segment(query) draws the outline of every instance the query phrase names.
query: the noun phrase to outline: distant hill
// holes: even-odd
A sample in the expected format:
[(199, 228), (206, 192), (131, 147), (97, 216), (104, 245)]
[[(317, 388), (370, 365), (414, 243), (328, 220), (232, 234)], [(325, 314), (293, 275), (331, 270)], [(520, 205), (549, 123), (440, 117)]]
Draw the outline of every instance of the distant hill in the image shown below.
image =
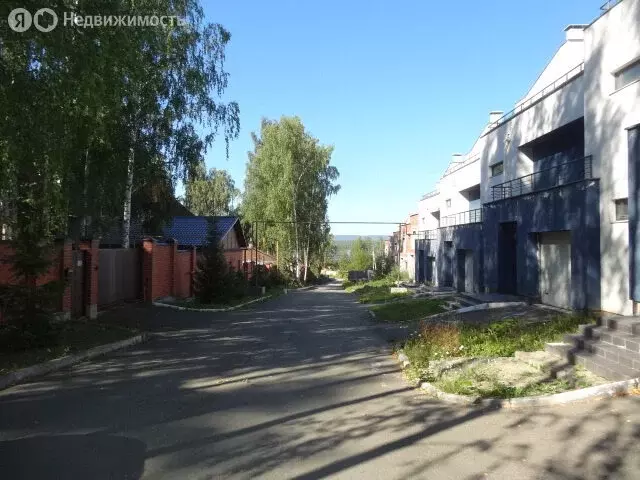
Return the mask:
[(366, 239), (364, 238), (373, 239), (386, 239), (390, 236), (386, 235), (334, 235), (334, 239), (336, 242), (347, 241), (353, 241), (357, 239), (357, 238), (361, 238)]
[(345, 254), (350, 256), (351, 246), (355, 240), (359, 238), (371, 240), (377, 243), (379, 241), (388, 239), (389, 236), (385, 235), (334, 235), (334, 242), (333, 242), (336, 247), (336, 254), (333, 258), (333, 260), (338, 260)]

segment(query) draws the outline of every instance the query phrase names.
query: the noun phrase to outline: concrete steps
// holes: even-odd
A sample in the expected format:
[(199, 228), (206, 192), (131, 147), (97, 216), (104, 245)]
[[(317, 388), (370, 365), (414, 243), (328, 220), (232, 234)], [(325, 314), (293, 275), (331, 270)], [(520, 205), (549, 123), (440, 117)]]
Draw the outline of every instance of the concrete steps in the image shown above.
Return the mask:
[(578, 334), (565, 335), (563, 343), (548, 343), (544, 349), (574, 364), (583, 366), (594, 373), (611, 380), (621, 380), (640, 377), (640, 317), (609, 317), (601, 319), (594, 325), (581, 325)]

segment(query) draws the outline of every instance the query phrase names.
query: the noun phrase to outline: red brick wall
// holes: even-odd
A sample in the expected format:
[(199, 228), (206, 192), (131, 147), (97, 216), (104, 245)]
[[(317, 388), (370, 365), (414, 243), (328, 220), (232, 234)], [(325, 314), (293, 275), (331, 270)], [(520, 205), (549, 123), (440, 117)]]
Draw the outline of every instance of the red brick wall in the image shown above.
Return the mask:
[(153, 274), (152, 295), (153, 299), (172, 296), (173, 276), (172, 252), (174, 245), (163, 245), (155, 244), (153, 251)]
[(176, 257), (176, 274), (174, 279), (175, 285), (174, 297), (185, 298), (191, 296), (191, 276), (192, 272), (191, 265), (191, 251), (178, 251)]
[(143, 241), (142, 247), (143, 263), (143, 273), (142, 278), (143, 286), (143, 297), (145, 301), (151, 302), (164, 297), (170, 296), (181, 298), (193, 296), (193, 277), (196, 267), (196, 253), (195, 249), (183, 251), (178, 249), (178, 244), (158, 244), (149, 239)]

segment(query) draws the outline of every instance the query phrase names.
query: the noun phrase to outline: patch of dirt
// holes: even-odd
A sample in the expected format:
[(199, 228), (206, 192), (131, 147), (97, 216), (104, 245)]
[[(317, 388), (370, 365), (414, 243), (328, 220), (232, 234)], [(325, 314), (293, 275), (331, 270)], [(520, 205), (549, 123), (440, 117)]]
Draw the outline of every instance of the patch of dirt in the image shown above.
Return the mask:
[(557, 359), (548, 358), (546, 352), (531, 352), (531, 355), (518, 355), (514, 357), (484, 358), (460, 358), (431, 362), (429, 372), (438, 387), (448, 392), (466, 395), (496, 396), (496, 392), (504, 392), (506, 396), (523, 396), (549, 394), (606, 383), (605, 379), (601, 378), (582, 368), (569, 365)]

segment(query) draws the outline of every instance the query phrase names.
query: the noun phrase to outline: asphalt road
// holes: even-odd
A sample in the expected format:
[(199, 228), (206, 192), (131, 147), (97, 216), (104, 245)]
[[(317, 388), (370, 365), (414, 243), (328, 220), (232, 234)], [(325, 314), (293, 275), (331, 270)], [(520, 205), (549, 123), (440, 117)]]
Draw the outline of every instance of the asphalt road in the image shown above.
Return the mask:
[(637, 396), (561, 407), (513, 411), (492, 411), (451, 406), (432, 400), (407, 385), (387, 348), (354, 298), (331, 285), (306, 292), (295, 292), (244, 311), (222, 314), (181, 312), (165, 309), (140, 310), (146, 326), (160, 332), (154, 341), (0, 392), (0, 477), (4, 479), (92, 479), (327, 478), (530, 479), (640, 478), (640, 402)]

